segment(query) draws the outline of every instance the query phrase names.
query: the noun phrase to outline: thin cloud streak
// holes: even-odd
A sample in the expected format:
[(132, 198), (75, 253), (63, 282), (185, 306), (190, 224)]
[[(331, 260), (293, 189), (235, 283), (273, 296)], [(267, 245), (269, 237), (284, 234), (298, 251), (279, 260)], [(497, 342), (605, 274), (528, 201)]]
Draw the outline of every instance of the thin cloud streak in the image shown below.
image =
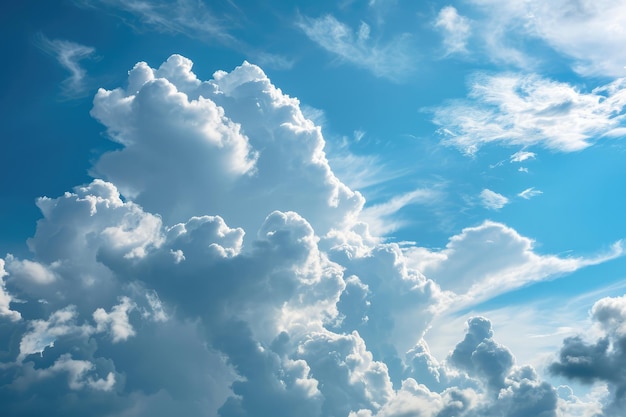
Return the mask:
[(62, 90), (64, 95), (69, 98), (76, 98), (87, 94), (87, 88), (85, 84), (86, 72), (84, 68), (80, 65), (80, 61), (92, 57), (95, 52), (95, 48), (70, 41), (58, 39), (50, 39), (40, 33), (35, 40), (36, 45), (46, 52), (54, 56), (58, 63), (64, 68), (70, 72), (70, 76), (62, 82)]

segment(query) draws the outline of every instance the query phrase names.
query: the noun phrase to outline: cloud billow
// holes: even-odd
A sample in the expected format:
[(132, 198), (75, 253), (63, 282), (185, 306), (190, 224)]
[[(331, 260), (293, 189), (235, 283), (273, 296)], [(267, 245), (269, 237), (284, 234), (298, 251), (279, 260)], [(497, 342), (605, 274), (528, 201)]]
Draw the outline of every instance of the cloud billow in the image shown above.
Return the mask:
[[(423, 338), (434, 316), (464, 297), (476, 297), (500, 271), (506, 272), (507, 289), (597, 261), (535, 255), (531, 241), (500, 224), (489, 222), (463, 231), (441, 252), (411, 251), (373, 237), (358, 217), (365, 200), (335, 177), (327, 162), (321, 129), (303, 116), (298, 102), (274, 86), (259, 67), (246, 63), (229, 73), (218, 71), (210, 81), (197, 80), (190, 60), (175, 54), (156, 70), (141, 62), (130, 71), (127, 87), (97, 92), (92, 113), (120, 148), (102, 155), (91, 170), (95, 180), (57, 197), (42, 197), (36, 202), (42, 213), (35, 235), (28, 242), (32, 255), (28, 260), (8, 254), (0, 262), (0, 330), (9, 342), (0, 359), (0, 414), (68, 416), (314, 416), (387, 417), (407, 415), (435, 417), (524, 416), (554, 417), (559, 406), (554, 387), (542, 381), (531, 367), (516, 366), (512, 352), (494, 340), (490, 322), (484, 318), (470, 319), (466, 336), (442, 363), (431, 355)], [(511, 255), (458, 275), (483, 242), (504, 242), (499, 248)], [(597, 307), (597, 318), (616, 334), (624, 331), (617, 323), (619, 307)], [(431, 280), (419, 270), (431, 272), (438, 280)]]

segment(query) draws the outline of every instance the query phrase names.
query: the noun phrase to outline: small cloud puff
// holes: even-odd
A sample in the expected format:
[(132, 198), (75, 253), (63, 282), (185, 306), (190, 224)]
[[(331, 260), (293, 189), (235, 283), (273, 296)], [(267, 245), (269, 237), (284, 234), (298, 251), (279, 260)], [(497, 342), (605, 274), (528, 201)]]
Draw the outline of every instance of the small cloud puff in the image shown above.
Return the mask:
[(506, 197), (500, 194), (488, 189), (483, 189), (480, 194), (481, 204), (486, 208), (492, 210), (498, 210), (504, 207), (510, 201)]

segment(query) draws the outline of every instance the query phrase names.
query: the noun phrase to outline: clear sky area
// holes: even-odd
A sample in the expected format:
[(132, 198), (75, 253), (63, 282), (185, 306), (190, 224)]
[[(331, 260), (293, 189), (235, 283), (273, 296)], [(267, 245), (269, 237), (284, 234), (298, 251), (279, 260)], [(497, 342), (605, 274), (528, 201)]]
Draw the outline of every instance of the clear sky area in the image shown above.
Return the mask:
[(187, 0), (24, 0), (0, 4), (0, 111), (0, 416), (413, 417), (625, 417), (626, 401), (626, 3), (614, 0), (461, 0), (448, 2), (393, 0), (293, 1)]

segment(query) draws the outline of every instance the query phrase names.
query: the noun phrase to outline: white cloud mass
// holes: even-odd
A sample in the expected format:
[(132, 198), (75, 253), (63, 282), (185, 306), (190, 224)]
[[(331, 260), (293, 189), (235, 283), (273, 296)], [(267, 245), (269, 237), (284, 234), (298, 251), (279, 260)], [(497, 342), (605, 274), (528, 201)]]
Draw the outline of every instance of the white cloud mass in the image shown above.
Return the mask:
[[(217, 71), (211, 81), (198, 81), (189, 59), (174, 54), (156, 70), (141, 62), (130, 71), (126, 87), (97, 92), (92, 113), (119, 147), (102, 155), (91, 170), (96, 179), (58, 197), (42, 197), (36, 202), (43, 215), (29, 244), (31, 260), (7, 254), (0, 264), (0, 332), (11, 332), (0, 358), (0, 414), (9, 415), (92, 416), (303, 416), (398, 417), (404, 415), (430, 416), (556, 416), (574, 400), (558, 400), (555, 389), (528, 366), (516, 365), (512, 352), (495, 340), (488, 318), (470, 318), (466, 335), (447, 359), (433, 358), (423, 338), (437, 312), (530, 283), (623, 255), (619, 242), (609, 253), (592, 258), (563, 258), (535, 253), (531, 240), (504, 225), (490, 222), (461, 231), (440, 251), (380, 242), (359, 218), (365, 200), (339, 180), (328, 166), (321, 129), (303, 116), (298, 102), (274, 86), (259, 67), (246, 63), (231, 72)], [(620, 333), (623, 309), (605, 303), (593, 311), (609, 332)], [(429, 190), (417, 190), (379, 209), (379, 218), (406, 205), (432, 197)]]

